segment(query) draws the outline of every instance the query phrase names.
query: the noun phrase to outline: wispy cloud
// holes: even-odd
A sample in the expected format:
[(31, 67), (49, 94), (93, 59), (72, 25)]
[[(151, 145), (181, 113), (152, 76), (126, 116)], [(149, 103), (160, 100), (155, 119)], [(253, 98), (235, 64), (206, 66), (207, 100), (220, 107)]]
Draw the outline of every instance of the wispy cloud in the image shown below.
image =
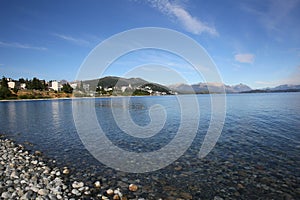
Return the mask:
[(236, 54), (234, 57), (237, 62), (244, 63), (253, 63), (254, 61), (255, 56), (252, 54)]
[(86, 46), (90, 45), (90, 42), (86, 40), (78, 38), (76, 38), (72, 36), (61, 34), (60, 34), (55, 33), (51, 34), (61, 39), (72, 43), (78, 45), (82, 46)]
[(148, 1), (150, 5), (169, 17), (173, 18), (175, 17), (178, 21), (184, 28), (185, 30), (194, 34), (200, 35), (200, 34), (205, 32), (215, 36), (219, 35), (218, 34), (217, 30), (213, 27), (206, 24), (190, 14), (184, 7), (175, 2), (171, 2), (168, 0), (148, 0)]
[(27, 44), (23, 44), (15, 42), (4, 42), (0, 41), (0, 46), (5, 47), (18, 48), (25, 49), (40, 50), (47, 50), (47, 48), (46, 47), (42, 47), (32, 46)]

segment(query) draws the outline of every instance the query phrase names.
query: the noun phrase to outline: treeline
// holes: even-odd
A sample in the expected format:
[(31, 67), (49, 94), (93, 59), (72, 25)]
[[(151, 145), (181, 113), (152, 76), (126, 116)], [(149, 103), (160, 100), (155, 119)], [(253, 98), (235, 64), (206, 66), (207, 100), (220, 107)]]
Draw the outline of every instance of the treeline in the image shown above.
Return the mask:
[(49, 85), (47, 84), (45, 80), (41, 80), (35, 77), (31, 80), (26, 79), (25, 81), (23, 78), (21, 78), (19, 79), (19, 83), (25, 83), (26, 85), (26, 89), (33, 90), (40, 90), (40, 91), (44, 90), (49, 89)]
[[(43, 92), (44, 91), (53, 91), (53, 89), (51, 89), (50, 85), (52, 81), (48, 82), (44, 81), (46, 80), (41, 80), (35, 77), (32, 79), (27, 79), (21, 78), (18, 80), (12, 80), (15, 84), (14, 88), (9, 88), (8, 82), (9, 84), (9, 82), (7, 78), (3, 76), (1, 80), (0, 81), (0, 99), (11, 99), (22, 98), (17, 95), (19, 90), (24, 90), (22, 89), (28, 90), (39, 91)], [(70, 94), (73, 92), (73, 88), (71, 87), (69, 83), (65, 82), (60, 88), (60, 91), (64, 93)], [(25, 88), (21, 86), (23, 85), (21, 84), (25, 85)], [(55, 91), (53, 92), (57, 92), (59, 91)]]

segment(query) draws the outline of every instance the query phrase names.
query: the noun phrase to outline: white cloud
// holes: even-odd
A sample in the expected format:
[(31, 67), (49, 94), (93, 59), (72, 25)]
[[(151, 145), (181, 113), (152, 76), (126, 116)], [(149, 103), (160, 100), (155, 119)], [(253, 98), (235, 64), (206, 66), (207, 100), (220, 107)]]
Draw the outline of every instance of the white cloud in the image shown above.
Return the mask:
[(255, 56), (252, 54), (236, 54), (235, 56), (235, 60), (241, 63), (253, 63), (254, 61)]
[(198, 19), (197, 18), (192, 16), (185, 8), (174, 2), (170, 2), (169, 0), (148, 0), (151, 6), (157, 9), (164, 14), (170, 17), (175, 17), (182, 25), (185, 29), (187, 31), (198, 35), (205, 32), (215, 36), (219, 34), (218, 33), (215, 28), (208, 25), (202, 22)]
[(47, 50), (47, 48), (43, 47), (32, 46), (27, 44), (22, 44), (14, 42), (11, 43), (5, 42), (0, 41), (0, 46), (7, 47), (17, 48), (26, 49), (41, 50)]
[(73, 36), (69, 36), (61, 34), (60, 34), (55, 33), (51, 34), (59, 38), (75, 44), (78, 45), (82, 46), (86, 46), (90, 44), (90, 42), (86, 40), (72, 37)]

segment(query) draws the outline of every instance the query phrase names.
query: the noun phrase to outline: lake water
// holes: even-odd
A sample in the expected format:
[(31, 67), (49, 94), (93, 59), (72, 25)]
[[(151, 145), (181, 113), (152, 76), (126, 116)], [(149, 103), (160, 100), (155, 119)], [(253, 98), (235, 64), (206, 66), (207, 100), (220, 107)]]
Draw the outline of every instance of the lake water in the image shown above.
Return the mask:
[[(72, 110), (72, 100), (13, 101), (0, 103), (0, 133), (5, 135), (19, 143), (25, 144), (30, 150), (40, 150), (49, 161), (56, 160), (58, 167), (68, 166), (72, 171), (71, 179), (81, 179), (88, 184), (100, 179), (105, 187), (120, 187), (126, 195), (126, 188), (129, 183), (137, 183), (142, 188), (136, 193), (128, 193), (127, 195), (132, 198), (139, 196), (147, 199), (168, 198), (173, 198), (213, 199), (219, 197), (237, 199), (296, 199), (300, 197), (300, 93), (274, 93), (270, 94), (227, 94), (227, 113), (222, 133), (215, 147), (205, 158), (201, 159), (197, 156), (210, 122), (210, 95), (197, 95), (200, 113), (199, 126), (192, 144), (180, 158), (168, 166), (157, 171), (137, 174), (119, 171), (106, 166), (93, 157), (82, 143), (75, 127)], [(135, 97), (127, 98), (123, 97), (88, 99), (74, 99), (73, 106), (78, 104), (82, 108), (93, 103), (97, 121), (112, 144), (126, 151), (142, 153), (152, 152), (160, 149), (169, 144), (175, 137), (181, 123), (180, 106), (175, 96), (159, 96), (155, 97)], [(133, 122), (140, 126), (146, 126), (150, 123), (149, 108), (159, 103), (165, 110), (163, 114), (167, 118), (156, 135), (146, 138), (137, 138), (124, 133), (114, 119), (116, 115), (128, 110)], [(196, 108), (191, 108), (189, 120), (193, 121)], [(181, 104), (190, 105), (188, 95)], [(88, 117), (83, 117), (81, 123), (89, 122)], [(111, 156), (111, 162), (118, 162), (118, 158)], [(185, 127), (187, 135), (191, 129)], [(101, 149), (105, 155), (105, 149)], [(87, 129), (87, 133), (92, 130)]]

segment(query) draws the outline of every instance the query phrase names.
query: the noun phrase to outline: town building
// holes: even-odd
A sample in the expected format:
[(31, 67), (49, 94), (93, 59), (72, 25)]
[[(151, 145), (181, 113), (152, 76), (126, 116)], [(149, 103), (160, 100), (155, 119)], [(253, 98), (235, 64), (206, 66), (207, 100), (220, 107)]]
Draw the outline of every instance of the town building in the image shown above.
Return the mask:
[(12, 89), (15, 88), (16, 84), (14, 81), (9, 81), (8, 83), (8, 87)]

